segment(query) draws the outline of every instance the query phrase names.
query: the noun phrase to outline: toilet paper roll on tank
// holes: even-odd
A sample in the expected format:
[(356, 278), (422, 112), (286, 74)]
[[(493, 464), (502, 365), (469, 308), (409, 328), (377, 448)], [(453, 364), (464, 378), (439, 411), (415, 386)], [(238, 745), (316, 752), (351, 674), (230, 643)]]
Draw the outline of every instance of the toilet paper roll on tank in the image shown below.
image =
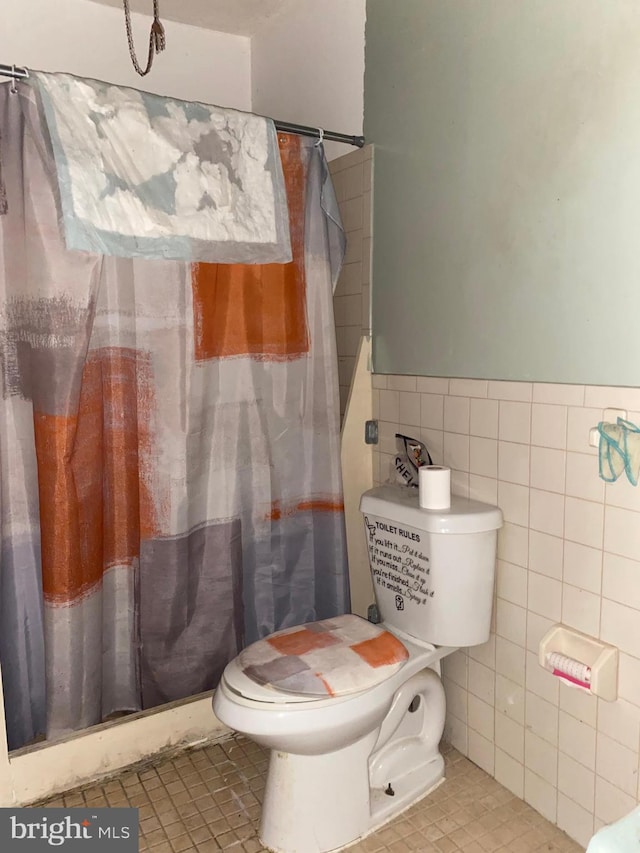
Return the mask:
[(447, 467), (436, 465), (423, 465), (418, 468), (419, 506), (424, 509), (431, 510), (442, 510), (449, 509), (451, 504), (451, 470)]

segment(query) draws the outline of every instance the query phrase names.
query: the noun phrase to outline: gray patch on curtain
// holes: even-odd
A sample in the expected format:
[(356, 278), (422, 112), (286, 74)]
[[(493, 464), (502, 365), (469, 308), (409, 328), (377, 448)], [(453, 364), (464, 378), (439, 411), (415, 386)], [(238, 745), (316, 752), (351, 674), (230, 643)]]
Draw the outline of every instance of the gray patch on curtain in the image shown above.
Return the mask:
[(234, 519), (229, 521), (211, 522), (182, 536), (144, 541), (141, 548), (140, 601), (141, 677), (143, 708), (149, 708), (212, 689), (217, 685), (225, 665), (237, 655), (243, 644), (242, 568), (241, 521)]
[(16, 396), (32, 401), (39, 411), (49, 414), (65, 414), (69, 397), (77, 397), (80, 390), (83, 362), (80, 356), (86, 346), (93, 311), (92, 306), (74, 304), (70, 298), (57, 296), (52, 298), (13, 297), (5, 302), (6, 330), (0, 332), (0, 348), (2, 364), (3, 397)]
[(8, 211), (8, 203), (6, 189), (3, 179), (2, 170), (2, 137), (0, 134), (0, 215), (5, 215)]
[(89, 595), (69, 605), (46, 604), (44, 609), (47, 689), (47, 739), (58, 738), (99, 723), (114, 711), (140, 711), (140, 694), (137, 667), (135, 607), (136, 566), (121, 565), (112, 567), (104, 573), (101, 583)]
[(117, 712), (141, 710), (138, 651), (137, 642), (139, 633), (138, 618), (138, 602), (139, 564), (135, 559), (132, 566), (114, 566), (104, 573), (102, 587), (102, 670), (101, 715), (103, 720)]
[(322, 145), (314, 146), (309, 166), (309, 177), (307, 185), (309, 196), (307, 203), (314, 209), (321, 208), (324, 215), (324, 235), (321, 229), (307, 229), (305, 236), (305, 248), (309, 253), (328, 257), (331, 274), (332, 288), (335, 291), (345, 255), (347, 241), (333, 184)]
[(43, 601), (41, 583), (39, 539), (35, 538), (3, 536), (1, 550), (0, 577), (0, 655), (7, 735), (9, 749), (17, 749), (46, 731), (44, 634), (43, 629)]
[(270, 526), (268, 539), (261, 538), (244, 542), (244, 597), (246, 636), (247, 645), (278, 630), (332, 617), (349, 611), (350, 602), (348, 573), (343, 569), (347, 564), (344, 514), (339, 512), (306, 511), (274, 521)]

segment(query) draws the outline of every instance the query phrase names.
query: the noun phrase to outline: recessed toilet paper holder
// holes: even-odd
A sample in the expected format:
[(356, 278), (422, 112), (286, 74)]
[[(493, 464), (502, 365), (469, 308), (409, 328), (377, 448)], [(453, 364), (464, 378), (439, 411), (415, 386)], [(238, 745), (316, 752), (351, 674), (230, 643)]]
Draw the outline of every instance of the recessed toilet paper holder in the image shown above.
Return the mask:
[(618, 649), (569, 627), (557, 623), (543, 637), (539, 646), (539, 662), (541, 666), (568, 684), (596, 695), (607, 701), (615, 701), (617, 697)]

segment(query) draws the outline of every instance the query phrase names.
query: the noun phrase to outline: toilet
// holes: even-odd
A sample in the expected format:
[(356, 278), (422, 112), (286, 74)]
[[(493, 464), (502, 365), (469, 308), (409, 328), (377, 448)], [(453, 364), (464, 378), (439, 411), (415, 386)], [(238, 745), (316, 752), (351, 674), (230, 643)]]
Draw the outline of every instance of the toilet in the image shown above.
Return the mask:
[(503, 520), (499, 508), (453, 495), (449, 510), (426, 510), (419, 507), (417, 489), (387, 484), (364, 493), (360, 503), (379, 618), (378, 625), (350, 614), (281, 630), (249, 646), (227, 665), (213, 699), (214, 714), (225, 724), (271, 750), (259, 834), (263, 845), (278, 853), (327, 853), (357, 842), (431, 791), (444, 780), (444, 762), (439, 750), (445, 719), (445, 698), (440, 676), (440, 661), (458, 648), (482, 644), (489, 639), (495, 571), (497, 531)]
[(640, 807), (636, 807), (632, 811), (615, 822), (598, 830), (589, 842), (586, 853), (637, 853), (640, 839)]

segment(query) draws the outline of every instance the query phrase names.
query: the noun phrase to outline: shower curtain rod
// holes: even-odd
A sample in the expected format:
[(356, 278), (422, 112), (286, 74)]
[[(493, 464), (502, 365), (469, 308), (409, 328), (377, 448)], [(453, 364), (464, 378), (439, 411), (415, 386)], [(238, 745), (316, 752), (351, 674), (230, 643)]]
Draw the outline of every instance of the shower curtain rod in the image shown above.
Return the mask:
[[(279, 131), (301, 135), (348, 144), (360, 148), (364, 146), (365, 142), (364, 136), (350, 135), (292, 123), (275, 120), (274, 123), (277, 130)], [(29, 75), (27, 68), (13, 65), (0, 64), (0, 76), (5, 76), (17, 79), (27, 79)]]

